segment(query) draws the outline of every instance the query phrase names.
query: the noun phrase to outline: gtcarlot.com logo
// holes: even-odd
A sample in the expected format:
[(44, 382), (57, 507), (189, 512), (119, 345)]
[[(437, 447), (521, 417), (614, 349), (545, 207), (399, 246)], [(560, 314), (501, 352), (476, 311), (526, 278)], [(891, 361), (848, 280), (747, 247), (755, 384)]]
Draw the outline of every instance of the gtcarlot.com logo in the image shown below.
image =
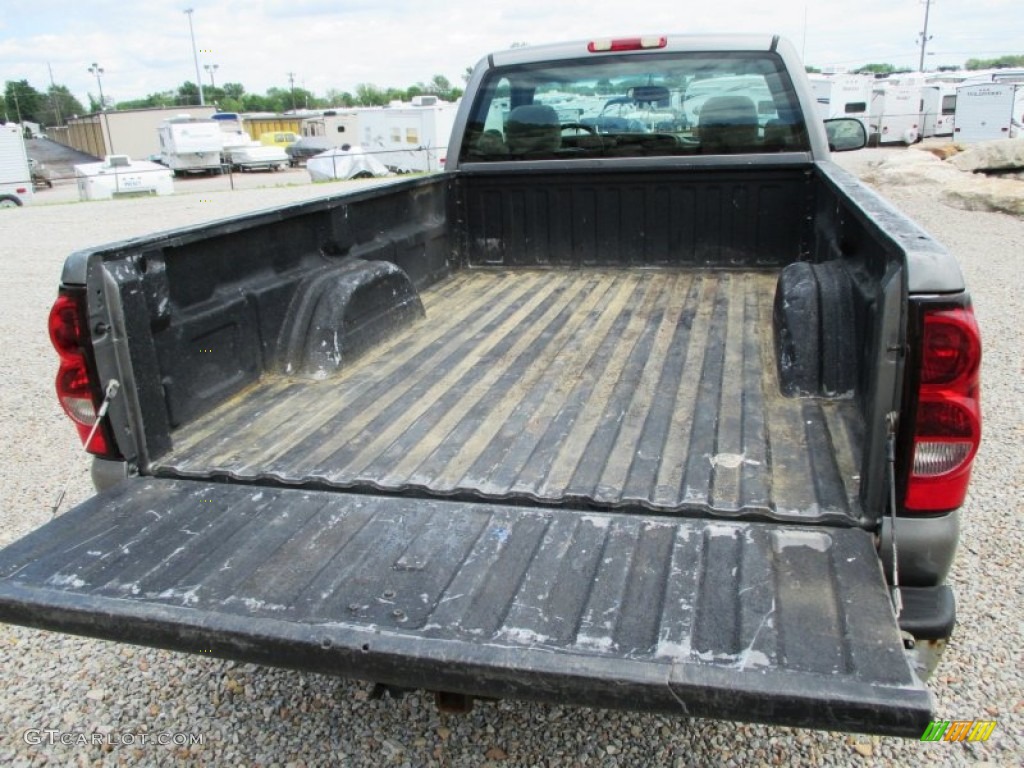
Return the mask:
[(43, 745), (50, 746), (58, 745), (71, 746), (109, 745), (114, 746), (143, 746), (152, 745), (186, 747), (204, 744), (204, 736), (199, 734), (176, 732), (139, 733), (125, 732), (109, 732), (105, 733), (95, 732), (63, 731), (55, 729), (27, 729), (23, 737), (26, 744), (37, 746)]
[(921, 737), (921, 741), (957, 741), (980, 742), (987, 741), (997, 725), (997, 721), (932, 721)]

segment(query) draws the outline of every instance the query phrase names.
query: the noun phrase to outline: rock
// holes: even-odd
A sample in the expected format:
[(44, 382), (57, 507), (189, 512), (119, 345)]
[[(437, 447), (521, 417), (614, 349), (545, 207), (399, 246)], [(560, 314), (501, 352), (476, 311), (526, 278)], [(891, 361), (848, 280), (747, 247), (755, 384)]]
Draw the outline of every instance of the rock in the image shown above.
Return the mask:
[(501, 748), (496, 746), (489, 748), (485, 754), (486, 759), (494, 761), (503, 761), (508, 758), (508, 754)]
[(872, 744), (868, 743), (858, 743), (853, 746), (856, 753), (864, 757), (871, 757), (873, 754), (873, 748)]
[(956, 207), (971, 211), (992, 211), (1006, 213), (1017, 216), (1024, 216), (1024, 183), (1012, 180), (985, 178), (975, 178), (949, 187), (943, 190), (943, 198), (945, 202)]
[(972, 172), (992, 170), (1005, 170), (1024, 169), (1024, 138), (988, 141), (967, 145), (965, 151), (952, 158), (949, 162), (959, 170)]
[(962, 146), (952, 143), (942, 145), (920, 146), (914, 147), (920, 151), (928, 152), (941, 160), (947, 160), (962, 151)]

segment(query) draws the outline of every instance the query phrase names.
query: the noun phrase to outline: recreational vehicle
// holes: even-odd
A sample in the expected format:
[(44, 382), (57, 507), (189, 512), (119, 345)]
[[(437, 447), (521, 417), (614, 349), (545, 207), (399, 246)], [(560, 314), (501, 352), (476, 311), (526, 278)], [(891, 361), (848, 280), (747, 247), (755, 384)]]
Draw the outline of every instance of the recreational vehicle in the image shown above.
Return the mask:
[(132, 196), (167, 195), (173, 194), (172, 172), (159, 164), (146, 161), (133, 161), (126, 155), (109, 155), (101, 162), (74, 165), (74, 169), (80, 201), (112, 199), (118, 197)]
[(16, 123), (7, 123), (0, 126), (0, 207), (16, 207), (32, 201), (33, 194), (33, 186), (22, 126)]
[(873, 87), (875, 82), (873, 77), (868, 75), (846, 74), (813, 74), (809, 76), (819, 112), (822, 119), (849, 117), (857, 118), (867, 127)]
[(221, 171), (221, 156), (224, 146), (223, 132), (219, 121), (205, 118), (194, 118), (188, 115), (183, 115), (162, 121), (158, 129), (161, 149), (161, 162), (173, 171), (175, 175), (186, 172)]
[(1024, 82), (993, 82), (961, 86), (957, 89), (953, 136), (957, 141), (972, 142), (1006, 138), (1024, 137)]
[(359, 119), (359, 110), (327, 110), (322, 114), (304, 119), (301, 125), (301, 135), (305, 137), (324, 137), (330, 140), (333, 146), (338, 146), (345, 143), (353, 144), (357, 142)]
[(377, 109), (361, 110), (358, 114), (360, 143), (364, 151), (372, 154), (391, 170), (402, 173), (436, 171), (443, 170), (449, 138), (454, 122), (457, 105), (443, 102), (414, 101), (412, 105), (393, 106)]
[(910, 84), (900, 84), (882, 81), (875, 83), (872, 91), (868, 125), (869, 142), (874, 145), (900, 143), (910, 145), (920, 140), (921, 104), (920, 85)]
[(921, 87), (921, 138), (953, 136), (953, 118), (955, 113), (957, 100), (957, 84), (948, 82), (930, 82)]

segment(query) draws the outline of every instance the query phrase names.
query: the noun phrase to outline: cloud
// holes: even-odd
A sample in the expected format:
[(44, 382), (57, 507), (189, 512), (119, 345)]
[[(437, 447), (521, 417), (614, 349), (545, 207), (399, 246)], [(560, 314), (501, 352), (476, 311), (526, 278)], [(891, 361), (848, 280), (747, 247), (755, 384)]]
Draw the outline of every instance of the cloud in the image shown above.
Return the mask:
[[(893, 3), (889, 0), (863, 0), (855, 5), (822, 1), (769, 5), (760, 0), (724, 0), (701, 6), (672, 4), (659, 0), (560, 0), (519, 0), (495, 5), (473, 0), (451, 0), (413, 3), (406, 0), (218, 0), (151, 0), (127, 8), (120, 0), (90, 0), (88, 4), (53, 0), (19, 1), (0, 23), (0, 70), (7, 79), (27, 79), (38, 89), (49, 84), (48, 63), (52, 64), (55, 78), (82, 99), (97, 86), (86, 70), (93, 60), (105, 67), (104, 92), (124, 100), (174, 88), (196, 76), (185, 6), (194, 6), (192, 18), (201, 63), (217, 63), (216, 83), (241, 82), (251, 93), (287, 85), (287, 72), (296, 72), (296, 83), (321, 94), (331, 87), (350, 91), (360, 82), (402, 87), (442, 74), (457, 83), (463, 71), (490, 51), (508, 48), (514, 42), (541, 43), (650, 32), (719, 33), (782, 33), (815, 65), (853, 65), (873, 61), (915, 66), (920, 50), (914, 41), (923, 24), (923, 6), (915, 2)], [(962, 62), (971, 56), (1000, 52), (1024, 53), (1018, 4), (1001, 0), (979, 0), (966, 8), (954, 3), (935, 3), (929, 28), (934, 63)]]

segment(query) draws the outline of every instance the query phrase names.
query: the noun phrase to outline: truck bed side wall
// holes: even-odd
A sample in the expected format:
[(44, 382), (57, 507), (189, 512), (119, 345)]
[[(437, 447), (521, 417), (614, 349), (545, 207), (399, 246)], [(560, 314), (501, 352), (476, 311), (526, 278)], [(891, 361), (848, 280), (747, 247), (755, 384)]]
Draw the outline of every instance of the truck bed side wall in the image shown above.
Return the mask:
[(124, 329), (117, 340), (94, 338), (101, 377), (124, 376), (129, 370), (135, 381), (124, 381), (137, 396), (137, 415), (133, 420), (123, 402), (112, 407), (112, 418), (121, 425), (137, 420), (134, 431), (143, 433), (148, 450), (140, 459), (156, 456), (169, 446), (169, 431), (213, 408), (277, 366), (281, 352), (279, 339), (296, 291), (320, 273), (359, 260), (389, 261), (404, 269), (417, 289), (447, 274), (449, 251), (445, 218), (445, 180), (437, 177), (344, 197), (341, 201), (328, 199), (219, 222), (150, 239), (119, 244), (88, 256), (88, 284), (95, 299), (89, 309), (94, 317), (122, 315)]

